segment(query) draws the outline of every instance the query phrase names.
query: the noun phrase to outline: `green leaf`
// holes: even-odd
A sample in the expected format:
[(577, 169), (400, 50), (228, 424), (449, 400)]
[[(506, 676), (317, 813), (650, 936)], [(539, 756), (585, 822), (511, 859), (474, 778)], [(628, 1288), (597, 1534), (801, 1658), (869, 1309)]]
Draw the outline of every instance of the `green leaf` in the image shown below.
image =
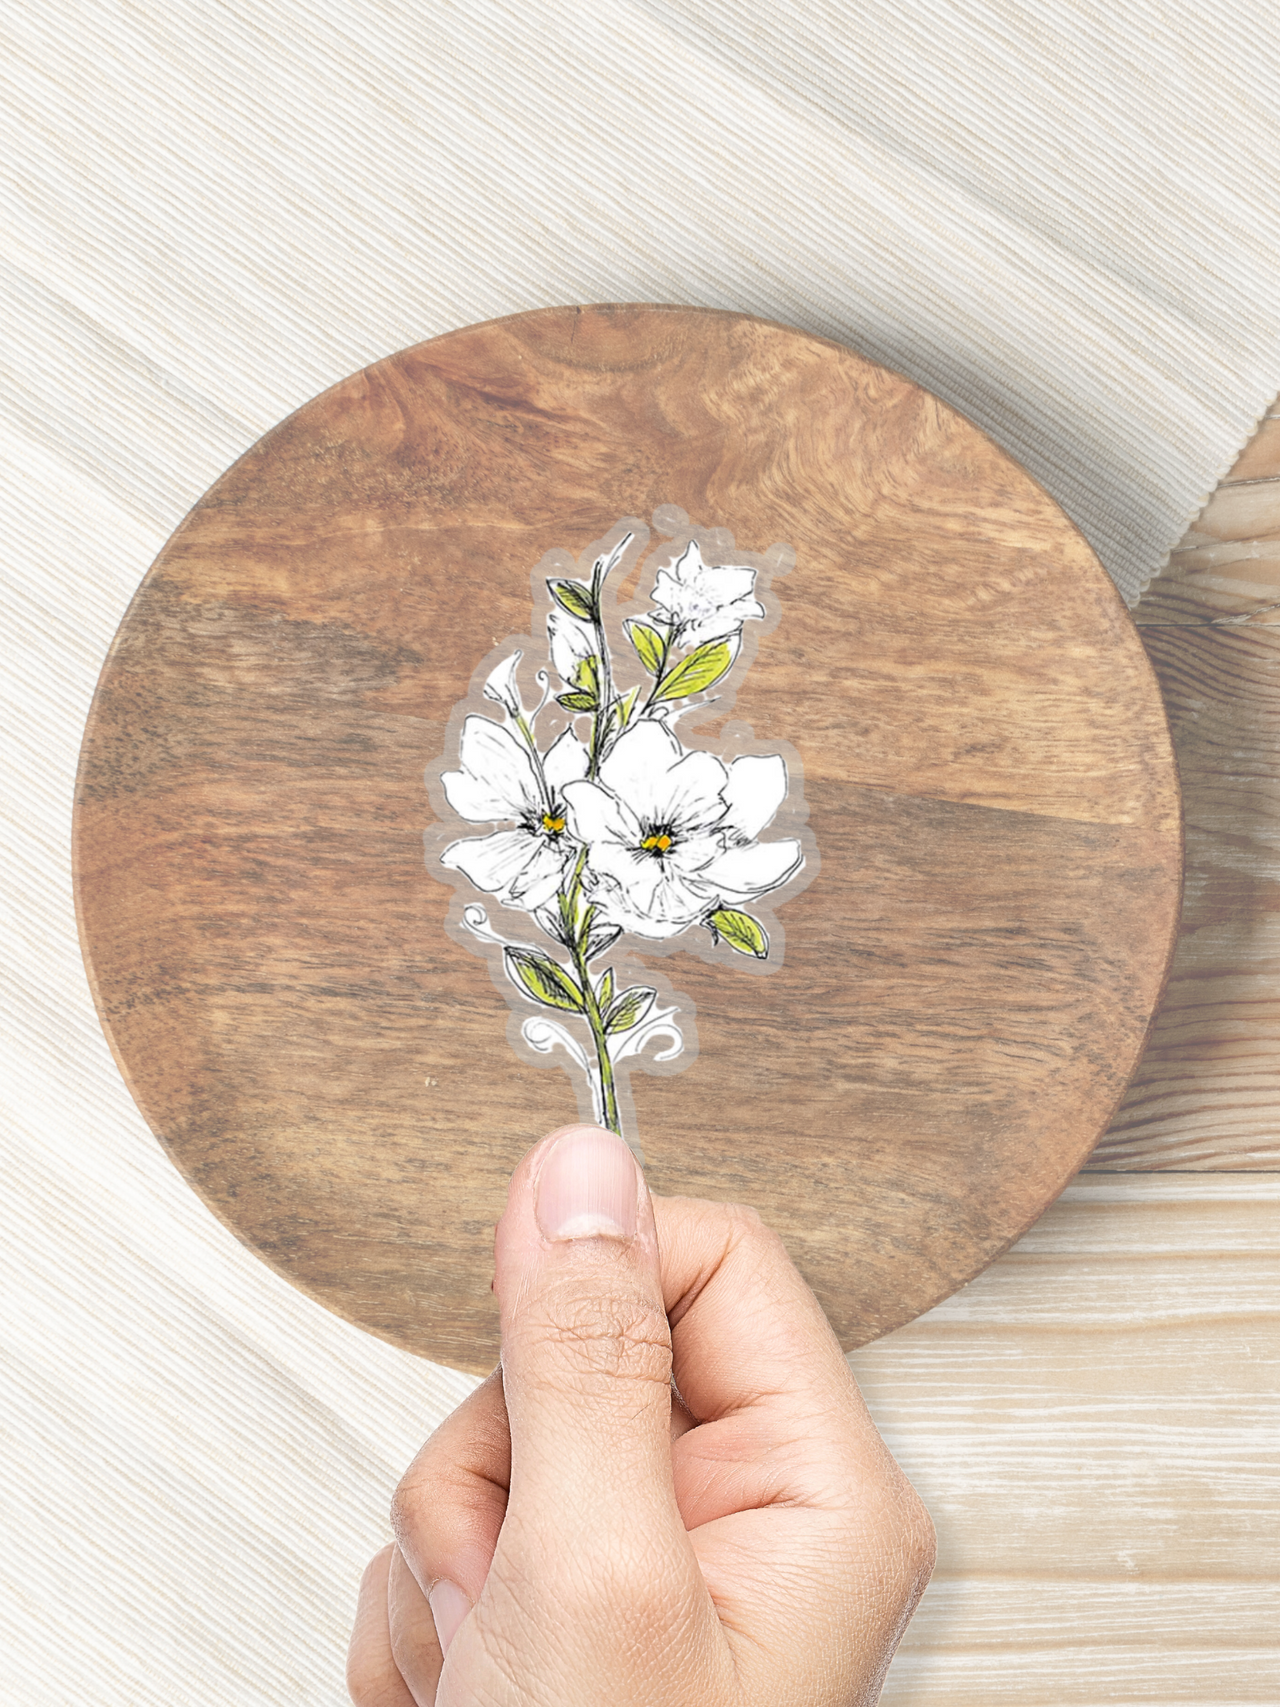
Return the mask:
[(768, 957), (768, 936), (757, 920), (747, 913), (732, 909), (721, 908), (707, 916), (705, 922), (717, 942), (724, 939), (736, 952), (762, 959)]
[(606, 1032), (610, 1034), (631, 1029), (644, 1017), (656, 998), (656, 990), (641, 986), (634, 986), (623, 992), (610, 1010), (605, 1021)]
[(599, 659), (594, 655), (580, 661), (575, 668), (571, 686), (591, 695), (594, 701), (599, 699)]
[(561, 706), (574, 712), (591, 712), (595, 710), (597, 703), (594, 695), (581, 692), (571, 692), (557, 696), (557, 703)]
[(585, 950), (585, 954), (588, 961), (597, 957), (611, 948), (621, 935), (622, 931), (620, 926), (603, 923), (589, 927)]
[(607, 1011), (613, 1003), (614, 995), (614, 970), (610, 968), (604, 972), (597, 989), (597, 1001), (601, 1011)]
[(559, 897), (560, 905), (558, 910), (549, 905), (535, 910), (533, 916), (536, 922), (547, 935), (567, 947), (572, 948), (573, 944), (572, 933), (566, 941), (563, 905), (563, 897)]
[(582, 582), (566, 579), (553, 579), (546, 582), (554, 600), (573, 617), (586, 622), (595, 622), (595, 607), (589, 590)]
[(583, 1012), (585, 1007), (582, 992), (575, 980), (556, 962), (547, 955), (535, 950), (508, 946), (504, 950), (504, 963), (507, 974), (523, 993), (540, 1004), (563, 1011)]
[(604, 723), (603, 734), (606, 738), (613, 739), (626, 727), (638, 698), (639, 687), (631, 689), (625, 696), (615, 699), (610, 707)]
[(709, 641), (699, 646), (672, 669), (656, 688), (653, 696), (655, 702), (685, 697), (707, 690), (722, 678), (734, 662), (738, 649), (736, 636)]
[(567, 893), (561, 892), (557, 897), (559, 909), (561, 928), (561, 939), (567, 943), (571, 943), (575, 934), (574, 904)]
[(623, 625), (642, 665), (649, 674), (656, 677), (661, 675), (667, 652), (667, 639), (657, 629), (632, 618)]

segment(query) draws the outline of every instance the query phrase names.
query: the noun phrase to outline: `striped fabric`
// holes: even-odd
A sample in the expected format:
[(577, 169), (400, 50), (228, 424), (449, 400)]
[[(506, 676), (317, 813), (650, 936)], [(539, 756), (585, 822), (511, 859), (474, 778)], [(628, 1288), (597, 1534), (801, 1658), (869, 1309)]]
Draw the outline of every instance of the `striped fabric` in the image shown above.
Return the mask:
[(97, 1027), (76, 945), (68, 866), (70, 800), (78, 741), (98, 667), (134, 586), (178, 518), (234, 456), (309, 395), (373, 358), (449, 327), (550, 302), (653, 300), (742, 308), (848, 341), (956, 403), (1023, 462), (1078, 522), (1131, 602), (1252, 430), (1280, 383), (1280, 13), (1241, 0), (367, 0), (5, 0), (0, 7), (0, 273), (6, 302), (0, 364), (0, 570), (4, 583), (3, 1121), (0, 1154), (4, 1265), (0, 1666), (10, 1707), (269, 1707), (342, 1703), (341, 1656), (360, 1565), (383, 1538), (389, 1489), (421, 1437), (471, 1382), (409, 1359), (325, 1314), (241, 1249), (181, 1182), (131, 1104)]

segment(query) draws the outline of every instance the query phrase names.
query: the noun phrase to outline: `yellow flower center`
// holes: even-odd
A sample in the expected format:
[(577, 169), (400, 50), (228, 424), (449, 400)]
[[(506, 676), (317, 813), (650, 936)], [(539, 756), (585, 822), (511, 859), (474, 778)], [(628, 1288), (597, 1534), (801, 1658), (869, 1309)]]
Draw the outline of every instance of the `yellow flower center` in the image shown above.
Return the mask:
[(561, 834), (566, 826), (566, 820), (564, 816), (554, 817), (548, 813), (544, 813), (542, 819), (543, 828), (549, 833), (555, 835)]
[(663, 832), (653, 834), (643, 839), (641, 846), (644, 850), (665, 853), (672, 847), (672, 837), (668, 834)]

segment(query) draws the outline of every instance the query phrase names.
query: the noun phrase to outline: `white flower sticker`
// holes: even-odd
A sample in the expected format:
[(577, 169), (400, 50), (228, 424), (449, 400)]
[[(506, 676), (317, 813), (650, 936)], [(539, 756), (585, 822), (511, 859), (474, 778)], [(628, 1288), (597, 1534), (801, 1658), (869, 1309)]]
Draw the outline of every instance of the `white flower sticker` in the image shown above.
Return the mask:
[[(671, 1061), (684, 1047), (676, 1005), (658, 1006), (659, 988), (642, 982), (620, 989), (613, 955), (626, 937), (655, 949), (691, 932), (759, 963), (770, 956), (769, 931), (753, 909), (805, 870), (805, 844), (798, 835), (767, 835), (793, 790), (782, 754), (740, 754), (730, 760), (682, 741), (673, 725), (732, 673), (742, 651), (744, 624), (765, 619), (754, 566), (708, 563), (691, 528), (657, 566), (648, 608), (622, 621), (626, 644), (612, 645), (605, 587), (644, 531), (637, 525), (595, 556), (588, 576), (548, 576), (547, 652), (563, 689), (553, 697), (548, 672), (538, 672), (543, 699), (532, 712), (523, 702), (518, 681), (524, 650), (507, 651), (485, 677), (480, 691), (499, 716), (472, 712), (461, 722), (456, 767), (439, 778), (448, 805), (458, 817), (490, 832), (451, 840), (440, 862), (504, 908), (525, 916), (547, 945), (499, 933), (474, 901), (463, 908), (461, 923), (476, 941), (500, 950), (507, 984), (539, 1012), (523, 1021), (522, 1039), (538, 1055), (560, 1050), (573, 1070), (588, 1075), (596, 1119), (621, 1134), (618, 1066), (661, 1044), (654, 1061)], [(542, 739), (537, 726), (545, 716), (553, 725)]]
[(476, 715), (465, 721), (460, 744), (460, 770), (447, 773), (441, 778), (449, 803), (460, 816), (474, 823), (513, 821), (513, 826), (482, 838), (455, 841), (442, 855), (442, 863), (464, 873), (477, 889), (495, 895), (501, 904), (532, 911), (548, 904), (558, 892), (578, 850), (566, 832), (565, 786), (586, 776), (589, 755), (570, 729), (565, 731), (543, 756), (532, 755), (504, 726)]
[(482, 690), (484, 697), (501, 705), (514, 716), (518, 716), (523, 710), (516, 679), (519, 666), (523, 656), (522, 651), (516, 651), (501, 662), (489, 675)]
[(587, 892), (605, 917), (638, 936), (660, 939), (679, 934), (714, 913), (727, 898), (739, 904), (778, 887), (798, 868), (803, 854), (795, 839), (760, 845), (744, 833), (745, 823), (768, 823), (782, 798), (778, 794), (764, 816), (761, 811), (777, 777), (759, 771), (772, 761), (738, 758), (731, 770), (747, 766), (734, 791), (740, 815), (730, 818), (728, 794), (732, 772), (714, 754), (684, 750), (669, 728), (651, 720), (625, 730), (599, 766), (598, 779), (570, 782), (564, 791), (572, 834), (587, 850)]
[(578, 677), (582, 668), (596, 653), (591, 631), (588, 626), (560, 609), (554, 609), (548, 616), (547, 626), (551, 660), (562, 681), (571, 688), (579, 687)]
[(704, 563), (698, 543), (692, 539), (673, 566), (659, 570), (652, 595), (656, 615), (672, 627), (674, 639), (689, 647), (740, 630), (746, 620), (764, 618), (765, 610), (753, 594), (757, 571), (743, 566), (711, 566)]

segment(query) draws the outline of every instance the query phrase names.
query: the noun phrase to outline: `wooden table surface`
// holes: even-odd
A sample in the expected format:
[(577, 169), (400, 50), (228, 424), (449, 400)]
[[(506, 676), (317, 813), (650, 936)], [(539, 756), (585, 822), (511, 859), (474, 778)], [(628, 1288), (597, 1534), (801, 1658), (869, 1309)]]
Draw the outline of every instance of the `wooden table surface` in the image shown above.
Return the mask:
[(1280, 406), (1276, 406), (1134, 612), (1166, 697), (1182, 775), (1187, 843), (1183, 923), (1171, 978), (1141, 1065), (1114, 1124), (1075, 1183), (1018, 1246), (959, 1295), (851, 1359), (881, 1428), (928, 1503), (940, 1536), (939, 1568), (889, 1674), (884, 1707), (1080, 1707), (1188, 1703), (1227, 1707), (1280, 1700), (1280, 778)]
[[(499, 1356), (490, 1241), (514, 1163), (542, 1131), (578, 1115), (572, 1082), (511, 1052), (503, 972), (478, 960), (457, 922), (462, 906), (483, 901), (508, 939), (554, 946), (494, 895), (438, 882), (422, 768), (450, 763), (453, 711), (511, 634), (528, 662), (540, 655), (547, 613), (530, 609), (530, 575), (549, 553), (591, 553), (622, 516), (652, 554), (616, 576), (638, 604), (675, 527), (714, 520), (723, 552), (780, 549), (795, 558), (750, 669), (734, 672), (731, 692), (685, 717), (685, 742), (788, 742), (793, 780), (803, 774), (812, 882), (771, 915), (770, 977), (748, 982), (685, 936), (662, 962), (635, 936), (644, 976), (671, 977), (676, 1009), (697, 1014), (698, 1056), (681, 1076), (635, 1075), (633, 1122), (655, 1192), (749, 1201), (781, 1235), (847, 1350), (913, 1319), (987, 1266), (1055, 1199), (1103, 1131), (1143, 1046), (1178, 926), (1181, 850), (1177, 778), (1158, 685), (1120, 597), (1077, 529), (996, 443), (929, 394), (842, 346), (749, 316), (689, 308), (607, 305), (528, 312), (424, 341), (350, 377), (298, 411), (237, 463), (193, 509), (139, 587), (104, 668), (84, 738), (74, 838), (77, 908), (96, 1004), (133, 1096), (189, 1181), (242, 1240), (325, 1306), (411, 1352), (483, 1375)], [(631, 648), (605, 600), (622, 687)], [(441, 846), (470, 829), (441, 799)]]
[[(15, 1281), (3, 1353), (26, 1450), (0, 1452), (5, 1541), (0, 1562), (0, 1695), (5, 1707), (340, 1707), (342, 1652), (359, 1568), (380, 1539), (397, 1470), (464, 1383), (322, 1314), (222, 1236), (135, 1119), (95, 1027), (73, 940), (67, 860), (74, 754), (101, 654), (140, 575), (187, 507), (258, 434), (339, 375), (430, 333), (521, 307), (615, 295), (742, 307), (845, 340), (932, 387), (988, 428), (1070, 508), (1123, 586), (1145, 574), (1278, 386), (1277, 10), (1205, 0), (1135, 8), (1078, 0), (836, 6), (766, 0), (703, 4), (413, 6), (406, 0), (130, 0), (13, 0), (0, 25), (5, 341), (0, 371), (6, 619), (21, 612), (7, 653), (2, 972), (19, 998), (5, 1012), (4, 1259)], [(940, 1568), (889, 1676), (889, 1707), (1280, 1703), (1276, 1251), (1280, 1068), (1273, 658), (1280, 634), (1280, 413), (1276, 413), (1137, 612), (1171, 700), (1187, 784), (1187, 928), (1161, 1020), (1123, 1113), (1087, 1171), (1024, 1240), (956, 1298), (854, 1356), (873, 1408), (937, 1517)]]

